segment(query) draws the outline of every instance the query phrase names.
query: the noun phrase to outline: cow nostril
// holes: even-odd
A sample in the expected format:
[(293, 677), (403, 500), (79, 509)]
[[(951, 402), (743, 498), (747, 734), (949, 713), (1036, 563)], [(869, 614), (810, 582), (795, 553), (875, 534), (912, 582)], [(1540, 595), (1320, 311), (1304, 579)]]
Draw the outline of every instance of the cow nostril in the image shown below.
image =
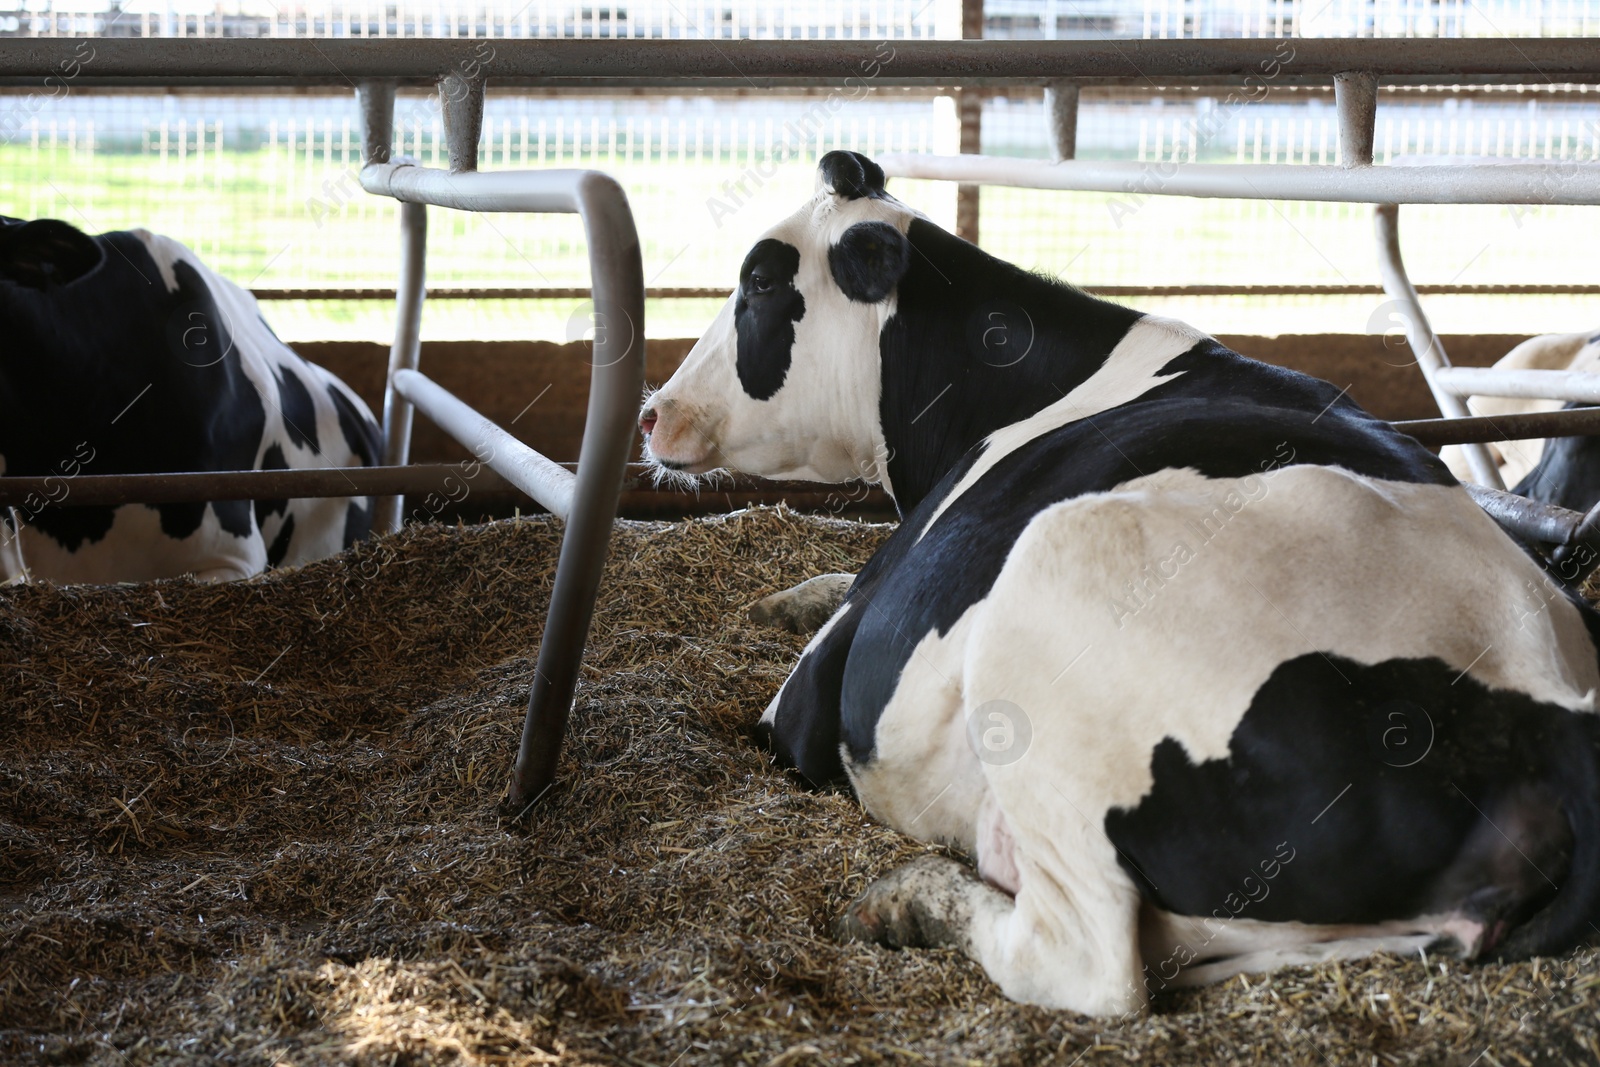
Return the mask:
[(639, 426), (642, 434), (648, 435), (652, 432), (657, 420), (657, 415), (655, 409), (651, 408), (646, 408), (641, 414), (639, 421)]

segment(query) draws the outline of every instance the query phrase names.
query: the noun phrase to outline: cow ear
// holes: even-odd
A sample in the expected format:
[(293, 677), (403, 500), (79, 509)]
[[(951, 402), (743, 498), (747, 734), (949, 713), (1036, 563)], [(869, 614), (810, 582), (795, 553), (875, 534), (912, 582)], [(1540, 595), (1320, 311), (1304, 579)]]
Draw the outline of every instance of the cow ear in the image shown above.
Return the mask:
[(837, 243), (829, 249), (829, 264), (834, 281), (850, 300), (863, 303), (877, 303), (885, 299), (897, 286), (909, 266), (911, 249), (908, 239), (894, 226), (884, 222), (873, 221), (859, 223), (848, 228)]
[(45, 219), (0, 227), (0, 278), (26, 287), (43, 290), (66, 284), (88, 273), (100, 264), (105, 255), (97, 241), (71, 225), (59, 220)]
[(885, 175), (881, 168), (868, 157), (852, 151), (836, 150), (825, 154), (818, 164), (818, 182), (829, 194), (850, 200), (885, 196)]

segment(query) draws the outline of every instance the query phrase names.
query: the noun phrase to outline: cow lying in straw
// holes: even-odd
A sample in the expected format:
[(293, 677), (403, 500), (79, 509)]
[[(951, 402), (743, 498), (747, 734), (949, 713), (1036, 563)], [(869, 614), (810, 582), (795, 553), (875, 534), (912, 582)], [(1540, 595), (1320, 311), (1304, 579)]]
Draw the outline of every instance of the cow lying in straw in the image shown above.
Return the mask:
[(1015, 999), (1102, 1015), (1137, 1010), (1161, 987), (1382, 950), (1510, 958), (1557, 951), (1590, 930), (1600, 892), (1600, 795), (1595, 728), (1597, 615), (1558, 588), (1468, 497), (1437, 459), (1321, 381), (1243, 358), (1192, 327), (1121, 308), (989, 257), (892, 198), (870, 159), (837, 151), (822, 159), (815, 196), (750, 249), (733, 296), (672, 379), (648, 399), (640, 419), (654, 463), (689, 475), (726, 467), (782, 478), (876, 481), (894, 495), (904, 521), (861, 573), (762, 717), (759, 731), (779, 760), (818, 785), (848, 782), (871, 814), (910, 835), (966, 849), (978, 868), (927, 857), (880, 879), (840, 919), (840, 933), (895, 946), (958, 945)]

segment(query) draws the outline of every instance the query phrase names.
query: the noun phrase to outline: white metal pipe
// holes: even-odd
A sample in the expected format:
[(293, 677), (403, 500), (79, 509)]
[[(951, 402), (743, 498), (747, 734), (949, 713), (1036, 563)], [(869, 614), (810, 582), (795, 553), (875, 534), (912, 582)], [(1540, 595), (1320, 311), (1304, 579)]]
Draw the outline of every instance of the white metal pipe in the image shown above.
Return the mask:
[[(1436, 376), (1450, 365), (1443, 346), (1429, 323), (1404, 266), (1400, 245), (1397, 204), (1382, 204), (1374, 210), (1374, 220), (1379, 250), (1379, 266), (1384, 288), (1391, 300), (1399, 305), (1408, 342), (1442, 414), (1448, 418), (1467, 418), (1470, 413), (1462, 399), (1442, 387)], [(1484, 444), (1470, 444), (1460, 446), (1474, 480), (1492, 489), (1505, 489), (1497, 467)]]
[(1433, 376), (1438, 385), (1458, 397), (1487, 396), (1510, 398), (1539, 399), (1567, 402), (1600, 404), (1600, 374), (1577, 371), (1551, 370), (1521, 370), (1469, 367), (1445, 367), (1434, 371)]
[(576, 489), (576, 476), (519, 440), (417, 370), (400, 370), (392, 380), (397, 391), (453, 438), (467, 447), (477, 459), (564, 521), (571, 515)]
[(1347, 168), (1372, 165), (1378, 83), (1378, 75), (1369, 71), (1350, 71), (1334, 75), (1335, 96), (1339, 127), (1340, 166)]
[[(400, 273), (397, 290), (395, 337), (391, 345), (383, 412), (383, 429), (385, 441), (384, 464), (400, 467), (408, 463), (413, 423), (412, 405), (395, 390), (394, 379), (401, 370), (415, 370), (419, 363), (421, 314), (425, 295), (425, 276), (427, 209), (424, 204), (407, 203), (400, 205), (401, 239)], [(381, 533), (397, 533), (403, 524), (404, 498), (400, 495), (378, 499), (375, 509), (373, 529)]]
[(1489, 166), (1356, 166), (1186, 163), (1177, 161), (1143, 162), (1088, 160), (1045, 161), (970, 155), (946, 156), (894, 153), (876, 157), (888, 176), (987, 185), (1151, 195), (1369, 203), (1484, 204), (1557, 204), (1588, 205), (1600, 203), (1600, 163), (1523, 163)]

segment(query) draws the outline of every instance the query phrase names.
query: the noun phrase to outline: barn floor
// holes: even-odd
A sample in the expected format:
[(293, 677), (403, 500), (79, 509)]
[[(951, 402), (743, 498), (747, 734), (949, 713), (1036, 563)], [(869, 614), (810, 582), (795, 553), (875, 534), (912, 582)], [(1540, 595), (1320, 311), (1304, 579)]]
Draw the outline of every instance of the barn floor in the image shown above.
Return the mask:
[(1588, 1063), (1600, 1056), (1600, 953), (1501, 967), (1389, 958), (1164, 997), (1150, 1016), (1119, 1027), (1005, 1002), (976, 966), (947, 952), (893, 952), (831, 943), (825, 924), (872, 877), (923, 848), (870, 823), (847, 796), (812, 794), (768, 766), (747, 735), (802, 643), (742, 620), (751, 599), (816, 572), (855, 568), (887, 530), (761, 510), (681, 524), (625, 524), (620, 530), (564, 757), (564, 782), (520, 825), (498, 815), (560, 531), (543, 519), (459, 529), (427, 526), (314, 566), (226, 587), (177, 582), (106, 588), (21, 588), (0, 592), (0, 1063), (517, 1064), (1103, 1063), (1470, 1064)]

